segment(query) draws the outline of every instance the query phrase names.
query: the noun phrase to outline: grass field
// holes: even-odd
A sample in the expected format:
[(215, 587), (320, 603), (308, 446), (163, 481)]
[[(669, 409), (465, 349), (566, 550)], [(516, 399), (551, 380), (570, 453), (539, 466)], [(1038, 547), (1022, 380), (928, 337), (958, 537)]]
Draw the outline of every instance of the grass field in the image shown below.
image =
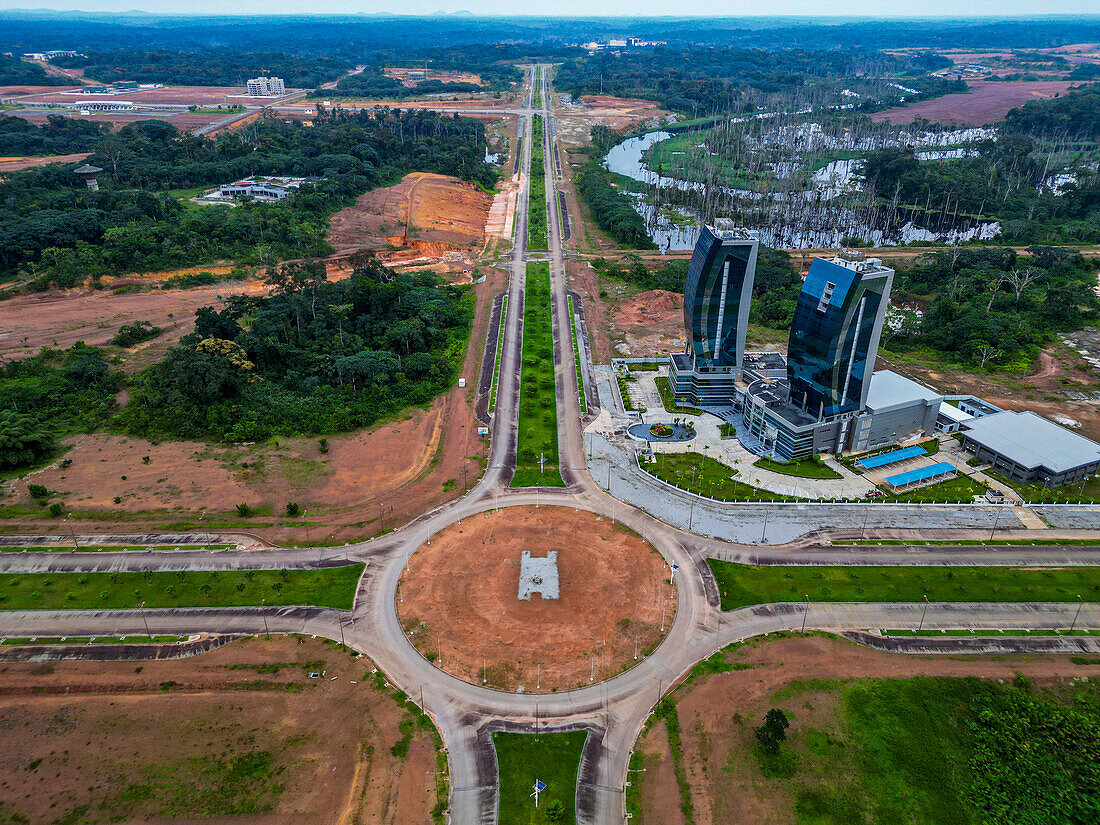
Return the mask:
[(491, 383), (490, 396), (488, 407), (488, 412), (491, 413), (495, 412), (496, 399), (498, 389), (498, 385), (503, 343), (507, 317), (508, 301), (508, 297), (506, 294), (502, 301), (501, 312), (494, 361), (494, 369)]
[[(511, 483), (513, 487), (536, 486), (564, 486), (558, 468), (557, 427), (549, 269), (547, 263), (527, 263), (523, 321), (523, 339), (516, 471)], [(545, 456), (545, 467), (540, 467), (539, 456)]]
[(1100, 568), (1080, 567), (1053, 568), (862, 566), (843, 567), (753, 566), (708, 559), (708, 563), (718, 583), (723, 610), (774, 602), (804, 602), (808, 594), (810, 602), (921, 602), (925, 596), (934, 602), (1076, 602), (1078, 594), (1088, 601), (1100, 599)]
[(647, 462), (642, 465), (645, 470), (660, 479), (683, 489), (723, 501), (796, 501), (800, 499), (760, 489), (730, 477), (736, 473), (733, 469), (710, 457), (695, 453), (661, 453), (656, 455), (656, 463)]
[(353, 565), (317, 570), (256, 570), (193, 572), (37, 573), (0, 575), (0, 610), (47, 609), (121, 609), (139, 607), (143, 601), (148, 608), (230, 606), (286, 605), (307, 605), (345, 609), (351, 609), (357, 583), (365, 565)]
[(587, 405), (584, 387), (580, 356), (581, 346), (578, 338), (576, 322), (574, 311), (573, 299), (569, 296), (568, 304), (571, 334), (571, 338), (574, 345), (574, 358), (580, 410), (582, 415), (587, 414)]
[(672, 392), (668, 377), (658, 376), (654, 380), (664, 408), (667, 411), (673, 413), (697, 415), (703, 414), (703, 410), (688, 406), (679, 404), (676, 400)]
[(544, 250), (548, 248), (547, 212), (543, 152), (543, 118), (536, 114), (533, 118), (530, 173), (529, 184), (529, 206), (527, 246), (529, 250)]
[(1096, 769), (1100, 745), (1100, 696), (1094, 686), (1078, 686), (1067, 697), (1036, 693), (1024, 679), (1011, 686), (975, 679), (919, 678), (871, 681), (843, 688), (840, 736), (805, 730), (806, 753), (797, 755), (821, 768), (825, 782), (812, 781), (796, 792), (796, 821), (802, 823), (837, 823), (844, 822), (957, 824), (972, 823), (1042, 823), (1095, 822), (1100, 814)]
[[(643, 469), (658, 478), (684, 490), (722, 501), (794, 502), (811, 500), (772, 492), (737, 480), (734, 469), (708, 456), (697, 453), (678, 453), (674, 454), (658, 454), (656, 462), (642, 464)], [(961, 476), (929, 486), (897, 494), (885, 494), (876, 499), (852, 498), (848, 500), (864, 503), (901, 502), (970, 502), (987, 489), (982, 483), (968, 476)], [(836, 500), (845, 500), (839, 494)]]
[(179, 643), (187, 640), (188, 636), (175, 636), (167, 635), (151, 636), (138, 635), (134, 636), (97, 636), (93, 637), (85, 636), (61, 637), (17, 637), (0, 639), (0, 644), (7, 645), (65, 645), (88, 644), (120, 644)]
[[(497, 755), (499, 778), (499, 824), (504, 825), (539, 825), (552, 822), (558, 825), (576, 825), (575, 799), (580, 757), (588, 733), (584, 730), (541, 735), (497, 732), (493, 734), (493, 742)], [(539, 807), (535, 808), (531, 794), (536, 780), (541, 780), (548, 787), (540, 794)], [(547, 816), (556, 803), (560, 803), (565, 812), (559, 818), (553, 820)]]
[(828, 466), (818, 457), (813, 457), (791, 462), (776, 461), (766, 457), (762, 457), (754, 463), (757, 467), (784, 475), (806, 478), (821, 479), (839, 479), (844, 477)]

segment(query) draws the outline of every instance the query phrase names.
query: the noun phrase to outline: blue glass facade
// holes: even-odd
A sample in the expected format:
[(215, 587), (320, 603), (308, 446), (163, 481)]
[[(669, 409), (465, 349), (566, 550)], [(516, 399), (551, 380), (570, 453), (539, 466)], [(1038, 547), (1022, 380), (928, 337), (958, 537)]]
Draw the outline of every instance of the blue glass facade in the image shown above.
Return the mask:
[(739, 367), (742, 362), (757, 253), (757, 240), (743, 231), (721, 231), (704, 225), (690, 261), (685, 287), (684, 317), (688, 353), (696, 369), (706, 366)]
[(810, 268), (796, 306), (788, 346), (788, 374), (791, 404), (818, 418), (823, 418), (861, 411), (865, 406), (894, 271), (867, 262), (836, 263), (816, 258)]

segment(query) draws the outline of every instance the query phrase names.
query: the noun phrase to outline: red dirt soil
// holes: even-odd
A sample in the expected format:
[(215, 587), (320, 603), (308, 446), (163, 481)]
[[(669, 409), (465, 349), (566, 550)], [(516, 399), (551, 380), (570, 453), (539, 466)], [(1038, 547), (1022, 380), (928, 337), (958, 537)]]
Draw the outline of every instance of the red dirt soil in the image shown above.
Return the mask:
[[(229, 116), (229, 112), (216, 113), (168, 112), (98, 112), (94, 114), (80, 115), (78, 110), (63, 112), (66, 117), (110, 123), (116, 129), (134, 122), (156, 119), (168, 122), (182, 132), (186, 132), (215, 122)], [(46, 123), (48, 116), (60, 114), (55, 110), (35, 110), (21, 111), (16, 115), (33, 123)]]
[(328, 240), (340, 253), (358, 249), (381, 249), (389, 246), (408, 247), (420, 254), (437, 255), (450, 250), (481, 250), (485, 242), (485, 227), (493, 197), (473, 184), (452, 177), (428, 173), (409, 173), (398, 185), (372, 190), (360, 196), (355, 205), (339, 211), (331, 218)]
[(424, 77), (411, 80), (407, 77), (410, 71), (426, 71), (422, 69), (397, 67), (389, 67), (382, 70), (386, 76), (400, 81), (405, 86), (411, 88), (416, 86), (424, 80), (438, 80), (445, 83), (465, 83), (481, 85), (482, 81), (480, 75), (468, 72), (450, 71), (442, 71), (427, 69)]
[[(653, 648), (661, 637), (662, 600), (668, 623), (675, 611), (675, 589), (666, 581), (670, 571), (661, 556), (641, 537), (617, 523), (586, 512), (557, 507), (505, 508), (470, 518), (443, 531), (415, 552), (399, 588), (398, 613), (411, 640), (425, 656), (440, 655), (434, 664), (466, 681), (480, 684), (484, 663), (489, 686), (507, 690), (566, 689), (588, 684), (594, 657), (596, 679), (608, 678), (634, 664), (635, 637), (640, 654)], [(537, 557), (556, 550), (561, 598), (547, 601), (534, 594), (529, 601), (518, 599), (520, 555), (525, 549)]]
[(612, 307), (609, 318), (612, 328), (621, 333), (625, 340), (618, 345), (616, 354), (634, 357), (656, 357), (681, 350), (683, 346), (683, 297), (679, 294), (663, 290), (650, 290), (620, 301)]
[[(474, 287), (477, 298), (471, 341), (460, 374), (468, 379), (466, 388), (453, 387), (424, 409), (412, 409), (407, 416), (354, 433), (328, 436), (329, 453), (320, 453), (317, 439), (278, 439), (258, 445), (240, 447), (192, 442), (160, 442), (107, 434), (83, 435), (66, 439), (68, 467), (60, 468), (60, 459), (42, 470), (2, 483), (3, 490), (25, 500), (27, 483), (40, 483), (64, 493), (78, 524), (84, 514), (93, 519), (82, 528), (89, 532), (150, 529), (245, 529), (274, 542), (337, 542), (357, 540), (395, 526), (464, 492), (464, 482), (472, 487), (481, 476), (488, 442), (478, 434), (473, 405), (492, 297), (502, 289), (507, 274), (489, 268), (485, 282)], [(160, 303), (167, 297), (188, 301), (189, 309), (176, 312), (180, 327), (150, 342), (149, 347), (166, 347), (165, 338), (180, 338), (194, 323), (188, 311), (212, 302), (209, 289), (113, 295), (53, 294), (72, 328), (63, 341), (84, 340), (91, 344), (114, 334), (118, 324), (142, 317), (157, 323), (172, 304)], [(38, 344), (48, 344), (61, 333), (51, 336), (51, 303), (16, 305), (24, 296), (0, 303), (0, 330), (17, 320), (21, 325), (9, 347), (23, 351), (22, 335), (30, 335), (29, 308), (37, 312)], [(4, 532), (56, 530), (58, 521), (42, 516), (4, 520)], [(268, 514), (240, 520), (234, 511), (239, 502), (266, 509)], [(307, 513), (298, 520), (279, 518), (288, 500), (297, 502)], [(97, 319), (111, 317), (109, 329), (96, 328)], [(263, 290), (260, 284), (237, 285), (249, 290)], [(103, 303), (80, 303), (83, 296)], [(119, 307), (128, 306), (125, 320)]]
[[(19, 733), (7, 736), (0, 764), (0, 813), (34, 825), (52, 823), (79, 805), (90, 805), (87, 821), (194, 822), (157, 813), (172, 806), (172, 791), (161, 788), (158, 801), (123, 795), (127, 785), (196, 777), (191, 761), (226, 760), (254, 752), (269, 752), (273, 763), (270, 784), (283, 786), (282, 793), (266, 799), (274, 803), (271, 812), (212, 818), (208, 821), (271, 825), (303, 822), (303, 810), (316, 822), (428, 822), (435, 799), (435, 752), (429, 736), (415, 729), (406, 759), (392, 757), (389, 748), (403, 736), (397, 726), (407, 714), (390, 697), (363, 678), (372, 666), (319, 641), (292, 636), (241, 641), (194, 658), (173, 661), (20, 663), (1, 665), (0, 729)], [(327, 672), (324, 679), (312, 680), (305, 675), (318, 664)], [(283, 664), (275, 673), (257, 669), (270, 664)]]
[[(1019, 672), (1038, 683), (1059, 678), (1100, 675), (1100, 665), (1075, 665), (1065, 656), (1003, 657), (959, 656), (921, 656), (886, 653), (858, 646), (841, 639), (816, 636), (761, 640), (734, 656), (735, 661), (753, 668), (709, 676), (677, 692), (683, 759), (697, 823), (711, 825), (748, 822), (794, 822), (792, 783), (764, 781), (750, 754), (752, 728), (771, 706), (795, 708), (791, 737), (798, 738), (800, 725), (818, 728), (835, 726), (835, 692), (827, 689), (798, 693), (797, 705), (772, 698), (776, 691), (798, 680), (842, 680), (928, 676), (972, 676), (1010, 680)], [(656, 726), (641, 738), (639, 746), (646, 759), (646, 773), (636, 775), (641, 783), (642, 823), (676, 824), (684, 821), (679, 808), (680, 792), (671, 769), (667, 734)]]
[(968, 126), (979, 126), (999, 121), (1012, 109), (1032, 100), (1048, 99), (1062, 94), (1081, 82), (1057, 81), (1033, 81), (1011, 82), (989, 81), (968, 81), (971, 91), (963, 94), (951, 94), (901, 107), (873, 113), (870, 118), (877, 122), (889, 121), (896, 124), (910, 123), (919, 116), (935, 122), (952, 123)]
[(90, 152), (36, 157), (29, 156), (25, 157), (0, 157), (0, 173), (10, 172), (56, 164), (62, 164), (71, 163), (82, 160), (90, 155)]

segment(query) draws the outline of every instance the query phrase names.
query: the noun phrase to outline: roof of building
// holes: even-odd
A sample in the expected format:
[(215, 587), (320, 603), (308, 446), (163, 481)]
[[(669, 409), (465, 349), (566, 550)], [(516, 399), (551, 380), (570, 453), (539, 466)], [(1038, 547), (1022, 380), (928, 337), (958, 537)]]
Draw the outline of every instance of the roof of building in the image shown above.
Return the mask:
[(961, 423), (973, 420), (976, 417), (971, 414), (963, 411), (957, 407), (944, 400), (939, 407), (939, 414), (957, 423)]
[(898, 488), (952, 474), (957, 473), (957, 469), (951, 464), (947, 462), (938, 462), (931, 465), (911, 470), (888, 477), (884, 480), (890, 487)]
[(887, 466), (927, 455), (926, 449), (919, 445), (912, 446), (879, 454), (858, 460), (856, 463), (866, 470)]
[(876, 411), (917, 402), (941, 402), (943, 396), (920, 384), (890, 370), (880, 370), (872, 374), (867, 399), (867, 407)]
[(1043, 466), (1055, 474), (1100, 460), (1100, 445), (1080, 435), (1062, 427), (1030, 411), (1020, 413), (1005, 411), (974, 419), (965, 424), (964, 436), (1023, 467), (1032, 468)]

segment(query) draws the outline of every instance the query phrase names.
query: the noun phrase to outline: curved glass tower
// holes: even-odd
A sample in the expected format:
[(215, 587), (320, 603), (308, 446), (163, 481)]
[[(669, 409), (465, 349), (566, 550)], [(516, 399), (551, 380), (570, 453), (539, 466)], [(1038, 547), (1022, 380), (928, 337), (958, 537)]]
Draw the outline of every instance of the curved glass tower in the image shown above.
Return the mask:
[(893, 277), (893, 270), (883, 267), (874, 259), (866, 261), (826, 260), (814, 258), (797, 302), (790, 334), (788, 352), (788, 374), (790, 386), (790, 403), (819, 420), (845, 413), (862, 411), (865, 407)]
[(742, 362), (759, 241), (744, 229), (735, 229), (717, 221), (715, 227), (704, 226), (690, 262), (685, 287), (684, 315), (688, 354), (695, 369), (701, 366), (730, 366), (739, 368)]

